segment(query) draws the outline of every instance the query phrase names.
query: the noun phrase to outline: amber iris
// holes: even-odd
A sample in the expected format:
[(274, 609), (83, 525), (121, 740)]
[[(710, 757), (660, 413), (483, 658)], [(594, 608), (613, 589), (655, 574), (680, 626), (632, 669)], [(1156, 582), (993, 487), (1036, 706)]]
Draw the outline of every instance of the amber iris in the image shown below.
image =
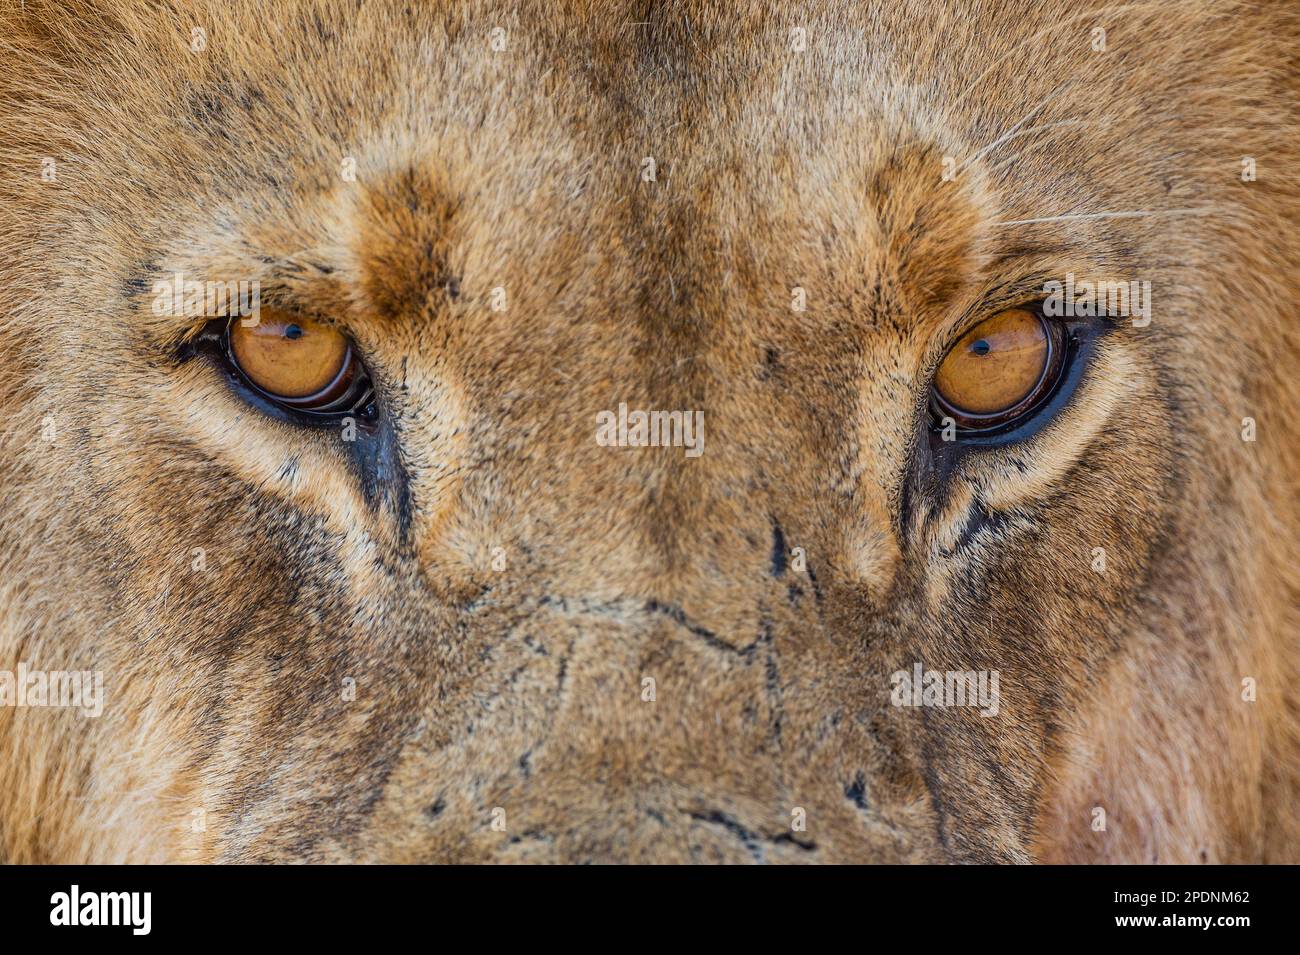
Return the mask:
[(941, 414), (952, 416), (960, 427), (979, 430), (1003, 425), (1032, 410), (1052, 387), (1059, 362), (1059, 332), (1034, 311), (1023, 307), (1000, 312), (974, 326), (951, 347), (935, 374), (933, 385), (935, 402)]
[(232, 321), (229, 330), (229, 350), (231, 358), (241, 373), (257, 388), (284, 404), (309, 409), (328, 405), (346, 391), (353, 376), (352, 351), (347, 337), (332, 326), (290, 313), (264, 308), (257, 324), (245, 325), (243, 320)]

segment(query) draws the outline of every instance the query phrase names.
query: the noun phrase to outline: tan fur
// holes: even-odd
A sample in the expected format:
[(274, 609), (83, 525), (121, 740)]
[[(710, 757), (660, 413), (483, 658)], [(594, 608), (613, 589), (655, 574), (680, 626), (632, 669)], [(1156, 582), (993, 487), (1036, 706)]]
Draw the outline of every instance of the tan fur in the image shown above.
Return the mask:
[[(105, 714), (0, 706), (0, 859), (12, 862), (307, 860), (482, 861), (1300, 861), (1297, 500), (1300, 26), (1293, 4), (1184, 1), (1111, 5), (1041, 2), (400, 4), (25, 0), (0, 18), (0, 666), (102, 670)], [(1025, 443), (966, 457), (940, 488), (917, 465), (929, 376), (950, 342), (976, 319), (1069, 272), (1151, 280), (1153, 324), (1111, 332), (1062, 413)], [(278, 423), (239, 399), (208, 360), (178, 357), (197, 322), (152, 314), (151, 283), (173, 274), (246, 279), (346, 328), (367, 358), (395, 433), (399, 470), (372, 479), (335, 434)], [(889, 674), (913, 665), (1001, 671), (1001, 714), (891, 707)], [(706, 452), (598, 447), (594, 415), (618, 407), (704, 410)], [(1257, 158), (1258, 182), (1240, 181), (1242, 156)]]

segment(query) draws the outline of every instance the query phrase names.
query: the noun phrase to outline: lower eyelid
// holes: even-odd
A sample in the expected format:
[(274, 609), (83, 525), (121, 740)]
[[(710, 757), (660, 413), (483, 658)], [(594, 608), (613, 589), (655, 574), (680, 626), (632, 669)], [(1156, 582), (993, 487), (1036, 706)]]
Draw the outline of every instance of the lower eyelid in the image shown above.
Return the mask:
[(334, 430), (338, 428), (338, 419), (328, 416), (320, 416), (314, 419), (286, 408), (258, 392), (217, 353), (204, 349), (184, 357), (185, 361), (198, 360), (210, 367), (212, 372), (220, 377), (222, 386), (233, 401), (247, 406), (255, 413), (263, 415), (274, 421), (299, 428), (327, 429)]
[(1009, 468), (983, 469), (978, 480), (980, 497), (991, 509), (1006, 509), (1049, 494), (1099, 436), (1123, 403), (1141, 392), (1145, 377), (1131, 354), (1124, 348), (1110, 348), (1096, 354), (1086, 370), (1085, 378), (1070, 398), (1068, 406), (1037, 434), (1033, 441), (1017, 447), (1013, 458), (1008, 459)]

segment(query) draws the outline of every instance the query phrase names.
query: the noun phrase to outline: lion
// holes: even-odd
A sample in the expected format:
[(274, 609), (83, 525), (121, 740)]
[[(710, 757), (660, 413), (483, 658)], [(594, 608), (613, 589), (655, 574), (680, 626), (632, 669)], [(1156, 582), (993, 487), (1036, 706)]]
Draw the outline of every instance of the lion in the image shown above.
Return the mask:
[(1239, 863), (1300, 861), (1297, 665), (1300, 400), (1294, 280), (1300, 272), (1300, 15), (1292, 4), (1182, 1), (1094, 6), (1070, 0), (723, 2), (389, 3), (378, 0), (25, 0), (0, 14), (0, 556), (0, 861), (15, 862)]

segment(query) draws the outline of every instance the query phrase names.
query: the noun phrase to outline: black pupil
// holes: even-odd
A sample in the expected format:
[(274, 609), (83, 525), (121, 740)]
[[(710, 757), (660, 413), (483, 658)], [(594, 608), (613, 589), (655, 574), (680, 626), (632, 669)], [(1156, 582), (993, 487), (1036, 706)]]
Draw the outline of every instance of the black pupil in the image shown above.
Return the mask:
[(285, 337), (291, 340), (295, 340), (303, 336), (303, 331), (299, 325), (291, 324), (287, 326), (285, 333)]
[(987, 340), (979, 339), (971, 346), (974, 353), (982, 356), (987, 354), (991, 349), (991, 347)]

